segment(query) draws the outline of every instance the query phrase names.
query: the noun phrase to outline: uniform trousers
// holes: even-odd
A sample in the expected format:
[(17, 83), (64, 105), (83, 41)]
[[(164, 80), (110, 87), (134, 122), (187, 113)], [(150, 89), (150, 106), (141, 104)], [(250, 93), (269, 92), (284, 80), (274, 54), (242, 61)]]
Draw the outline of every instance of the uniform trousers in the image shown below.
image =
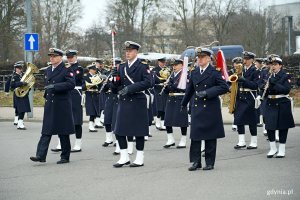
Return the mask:
[[(214, 166), (215, 162), (216, 154), (217, 141), (216, 139), (213, 139), (209, 140), (205, 140), (205, 157), (206, 165), (210, 165)], [(194, 162), (201, 163), (201, 140), (197, 141), (195, 140), (191, 140), (190, 153), (190, 162), (196, 163)]]
[[(145, 141), (143, 136), (139, 136), (137, 137), (136, 138), (136, 149), (139, 151), (143, 151), (144, 149), (144, 145)], [(127, 143), (126, 136), (122, 136), (116, 135), (116, 137), (118, 141), (120, 148), (121, 149), (127, 149)], [(131, 139), (133, 142), (133, 137), (129, 137), (131, 136), (127, 137), (129, 142)]]
[(82, 137), (82, 125), (75, 125), (75, 129), (76, 139), (81, 139)]
[[(257, 126), (256, 124), (254, 125), (249, 125), (249, 129), (251, 134), (251, 136), (257, 136)], [(239, 135), (245, 134), (245, 125), (237, 125), (237, 129), (239, 130), (237, 130)]]
[[(285, 130), (279, 130), (279, 143), (284, 144), (285, 144), (287, 139), (288, 129), (283, 129)], [(270, 142), (274, 142), (275, 140), (275, 130), (267, 130), (268, 138)]]
[[(181, 132), (182, 136), (186, 136), (187, 134), (187, 127), (179, 127), (181, 128)], [(170, 126), (166, 126), (167, 135), (168, 134), (173, 133), (173, 128)]]
[[(52, 135), (50, 135), (42, 134), (39, 141), (37, 148), (36, 156), (41, 158), (42, 159), (46, 159), (47, 154), (48, 150)], [(61, 153), (61, 159), (64, 159), (69, 160), (70, 156), (71, 147), (70, 143), (70, 139), (69, 135), (58, 135), (58, 136), (60, 140), (62, 152)]]

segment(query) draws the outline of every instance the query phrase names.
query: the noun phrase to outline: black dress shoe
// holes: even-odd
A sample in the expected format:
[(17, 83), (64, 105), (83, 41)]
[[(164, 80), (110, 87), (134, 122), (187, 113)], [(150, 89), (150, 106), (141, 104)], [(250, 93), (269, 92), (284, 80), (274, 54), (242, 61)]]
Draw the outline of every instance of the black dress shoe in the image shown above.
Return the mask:
[(119, 155), (121, 153), (115, 152), (113, 152), (113, 155)]
[(252, 150), (253, 149), (257, 149), (257, 147), (249, 146), (248, 145), (247, 149)]
[(122, 166), (125, 165), (129, 165), (130, 163), (130, 161), (127, 162), (123, 164), (121, 164), (117, 163), (113, 165), (113, 167), (118, 168), (124, 167)]
[(115, 142), (113, 146), (116, 147), (116, 143)]
[(263, 124), (257, 124), (257, 127), (263, 127)]
[(56, 149), (51, 149), (51, 151), (55, 152), (59, 152), (63, 150), (59, 149), (55, 148)]
[(69, 163), (69, 160), (67, 159), (62, 159), (58, 161), (57, 160), (57, 164), (62, 164)]
[(100, 126), (96, 125), (95, 128), (104, 128), (104, 126)]
[(175, 147), (178, 149), (186, 148), (186, 146), (179, 146), (179, 145)]
[(214, 166), (210, 165), (208, 165), (204, 167), (203, 170), (213, 170), (214, 168)]
[(175, 146), (175, 143), (174, 143), (167, 145), (167, 144), (162, 147), (166, 148), (170, 148), (171, 146)]
[(26, 130), (26, 127), (21, 128), (19, 127), (16, 129), (21, 130)]
[(234, 149), (241, 149), (246, 147), (246, 145), (241, 146), (237, 145), (236, 146), (235, 144)]
[(99, 132), (96, 130), (90, 130), (89, 128), (89, 132)]
[(199, 169), (203, 167), (202, 166), (201, 163), (195, 162), (194, 162), (192, 166), (187, 169), (190, 171), (194, 171)]
[(41, 158), (37, 156), (35, 157), (30, 157), (30, 161), (31, 160), (35, 162), (46, 162), (46, 160), (45, 159), (41, 159)]
[(77, 150), (72, 149), (70, 152), (72, 153), (81, 152), (82, 150), (81, 149)]
[(18, 123), (14, 123), (14, 124), (16, 127)]
[(106, 147), (110, 145), (111, 144), (113, 144), (113, 142), (108, 143), (106, 142), (105, 142), (101, 145), (104, 147)]
[(232, 128), (232, 131), (237, 131), (237, 129), (236, 128)]
[(277, 153), (277, 152), (271, 155), (267, 155), (267, 158), (273, 158)]
[(284, 158), (286, 156), (276, 155), (275, 158)]
[(144, 166), (144, 164), (140, 164), (142, 165), (133, 163), (129, 165), (131, 166), (129, 167), (140, 167)]

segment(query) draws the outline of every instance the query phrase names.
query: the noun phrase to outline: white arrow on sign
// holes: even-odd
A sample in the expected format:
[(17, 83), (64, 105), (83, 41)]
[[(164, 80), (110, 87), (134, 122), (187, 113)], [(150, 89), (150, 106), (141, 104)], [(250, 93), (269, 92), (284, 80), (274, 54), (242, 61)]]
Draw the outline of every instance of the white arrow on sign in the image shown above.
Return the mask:
[(33, 36), (31, 34), (30, 37), (28, 41), (30, 42), (30, 49), (34, 49), (34, 44), (35, 40)]

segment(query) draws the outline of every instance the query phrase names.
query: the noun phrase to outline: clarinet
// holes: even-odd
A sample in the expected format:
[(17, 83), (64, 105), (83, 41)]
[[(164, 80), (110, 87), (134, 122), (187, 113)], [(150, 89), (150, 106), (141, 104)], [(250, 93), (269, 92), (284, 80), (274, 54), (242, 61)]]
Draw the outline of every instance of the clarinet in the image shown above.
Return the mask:
[(158, 94), (161, 96), (165, 89), (170, 80), (171, 77), (174, 73), (174, 69), (172, 72), (164, 84), (164, 85), (160, 93)]
[(270, 69), (270, 74), (267, 80), (264, 90), (262, 95), (261, 100), (264, 100), (264, 98), (266, 94), (267, 90), (269, 87), (269, 81), (272, 76), (272, 73)]

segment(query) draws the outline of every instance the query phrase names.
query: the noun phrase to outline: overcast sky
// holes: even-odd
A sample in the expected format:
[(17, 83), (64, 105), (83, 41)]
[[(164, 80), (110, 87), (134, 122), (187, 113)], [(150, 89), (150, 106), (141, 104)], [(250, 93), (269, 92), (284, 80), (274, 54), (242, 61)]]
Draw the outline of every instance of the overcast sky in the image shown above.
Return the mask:
[[(89, 27), (95, 22), (99, 22), (99, 18), (101, 18), (101, 13), (104, 13), (107, 4), (106, 2), (110, 0), (81, 0), (83, 7), (82, 14), (82, 18), (79, 23), (79, 26), (84, 29), (88, 28)], [(296, 2), (300, 2), (300, 0), (267, 0), (263, 1), (260, 2), (263, 2), (263, 6), (266, 6), (274, 4), (276, 5), (279, 4)], [(250, 2), (250, 7), (256, 8), (254, 6), (259, 4), (260, 0), (249, 0)], [(101, 21), (104, 22), (104, 16)]]

